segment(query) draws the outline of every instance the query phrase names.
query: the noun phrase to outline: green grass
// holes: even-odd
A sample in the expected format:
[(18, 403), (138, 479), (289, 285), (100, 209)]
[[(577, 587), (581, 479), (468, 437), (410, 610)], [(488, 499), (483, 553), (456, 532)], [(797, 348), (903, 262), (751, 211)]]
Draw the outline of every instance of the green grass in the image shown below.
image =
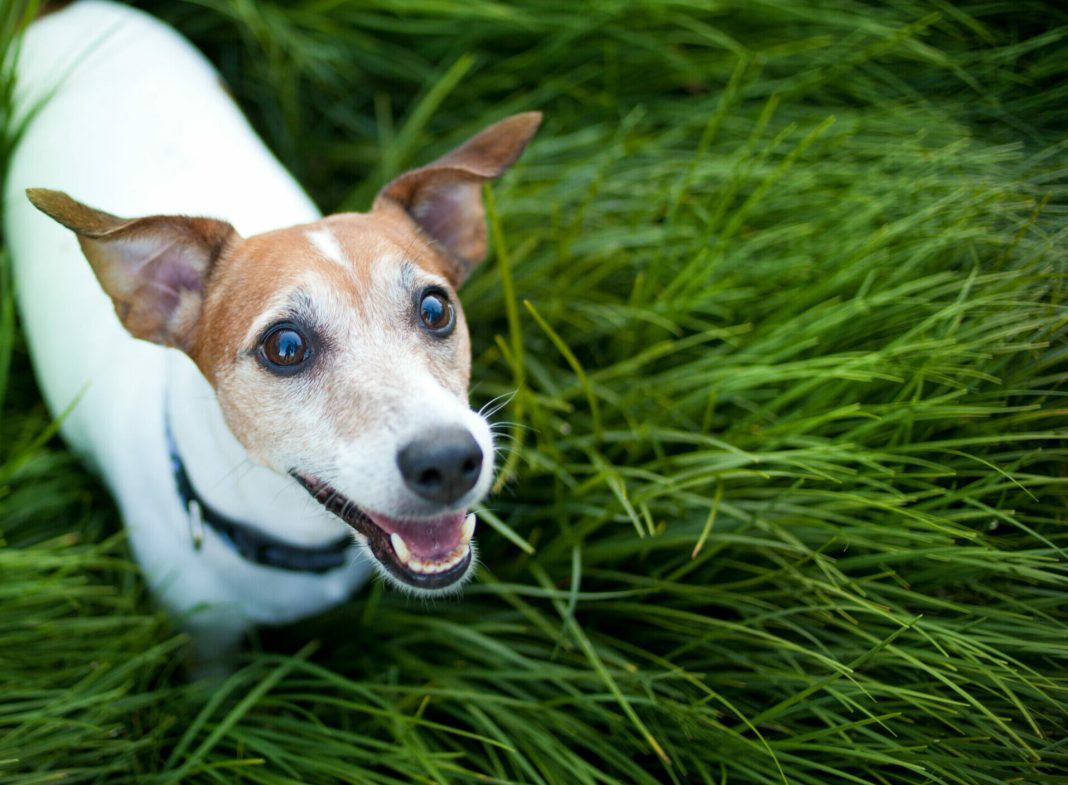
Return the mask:
[(622, 783), (1051, 785), (1068, 782), (1068, 486), (1065, 255), (1068, 238), (1068, 16), (1057, 3), (1015, 2), (597, 2), (394, 0), (144, 4), (189, 34), (219, 66), (260, 131), (326, 210), (365, 207), (380, 183), (513, 110), (543, 109), (547, 122), (520, 165), (491, 194), (494, 256), (462, 292), (475, 343), (475, 404), (517, 391), (503, 412), (505, 487), (488, 501), (480, 537), (485, 565), (463, 598), (423, 606), (375, 585), (335, 612), (286, 630), (264, 630), (239, 670), (217, 690), (186, 683), (180, 665), (185, 642), (148, 601), (107, 497), (50, 434), (4, 283), (0, 312), (0, 783)]

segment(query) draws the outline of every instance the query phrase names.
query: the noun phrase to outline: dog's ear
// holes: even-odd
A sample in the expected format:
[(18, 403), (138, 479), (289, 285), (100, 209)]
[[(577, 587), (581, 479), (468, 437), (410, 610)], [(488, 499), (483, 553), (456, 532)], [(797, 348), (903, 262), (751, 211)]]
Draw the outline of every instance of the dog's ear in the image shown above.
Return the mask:
[(44, 189), (27, 189), (27, 196), (36, 207), (75, 233), (83, 251), (105, 292), (112, 298), (117, 314), (128, 331), (136, 337), (189, 351), (194, 346), (202, 302), (204, 281), (215, 259), (236, 233), (229, 223), (212, 219), (177, 216), (155, 216), (128, 220), (85, 206), (62, 192)]
[(483, 182), (500, 177), (519, 157), (539, 126), (542, 118), (541, 112), (529, 112), (509, 117), (487, 128), (457, 148), (430, 164), (401, 175), (385, 186), (376, 197), (373, 209), (381, 209), (388, 204), (401, 206), (426, 234), (445, 250), (450, 263), (447, 273), (454, 286), (461, 285), (473, 267), (484, 260), (487, 250), (485, 215), (481, 189)]

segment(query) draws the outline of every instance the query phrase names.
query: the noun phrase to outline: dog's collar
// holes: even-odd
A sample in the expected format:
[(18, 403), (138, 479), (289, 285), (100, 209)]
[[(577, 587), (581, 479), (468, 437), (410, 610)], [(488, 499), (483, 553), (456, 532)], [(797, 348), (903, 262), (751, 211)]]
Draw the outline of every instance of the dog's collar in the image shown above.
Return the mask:
[(320, 547), (304, 547), (292, 545), (265, 533), (250, 525), (233, 520), (208, 505), (195, 490), (179, 454), (168, 417), (165, 413), (165, 431), (168, 453), (177, 492), (183, 507), (188, 514), (195, 547), (199, 550), (203, 536), (203, 526), (207, 525), (228, 545), (247, 561), (267, 567), (295, 572), (324, 573), (343, 566), (349, 561), (348, 551), (353, 541), (348, 535)]

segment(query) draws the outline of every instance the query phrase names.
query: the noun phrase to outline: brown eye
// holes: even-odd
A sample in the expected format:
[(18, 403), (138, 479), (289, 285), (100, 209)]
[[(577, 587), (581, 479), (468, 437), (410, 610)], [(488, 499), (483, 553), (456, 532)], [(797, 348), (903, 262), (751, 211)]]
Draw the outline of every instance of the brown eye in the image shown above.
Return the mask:
[(272, 370), (283, 372), (294, 372), (309, 358), (310, 353), (307, 340), (303, 333), (291, 325), (279, 325), (269, 331), (261, 344), (261, 353), (267, 367)]
[(442, 292), (437, 290), (431, 290), (424, 293), (420, 301), (419, 310), (420, 319), (425, 327), (433, 333), (441, 337), (448, 335), (452, 331), (455, 321), (455, 315), (454, 310), (446, 295)]

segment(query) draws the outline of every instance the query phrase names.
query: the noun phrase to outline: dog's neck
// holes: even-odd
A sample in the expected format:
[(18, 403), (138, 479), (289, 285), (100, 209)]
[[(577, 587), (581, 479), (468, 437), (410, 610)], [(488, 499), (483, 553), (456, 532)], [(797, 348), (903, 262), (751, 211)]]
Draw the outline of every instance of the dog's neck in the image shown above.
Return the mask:
[(175, 448), (196, 491), (220, 513), (294, 545), (314, 546), (333, 541), (348, 532), (348, 528), (335, 517), (327, 513), (293, 480), (252, 462), (244, 448), (231, 432), (225, 421), (213, 389), (190, 359), (179, 351), (169, 351), (167, 361), (166, 396), (162, 404), (174, 438)]

